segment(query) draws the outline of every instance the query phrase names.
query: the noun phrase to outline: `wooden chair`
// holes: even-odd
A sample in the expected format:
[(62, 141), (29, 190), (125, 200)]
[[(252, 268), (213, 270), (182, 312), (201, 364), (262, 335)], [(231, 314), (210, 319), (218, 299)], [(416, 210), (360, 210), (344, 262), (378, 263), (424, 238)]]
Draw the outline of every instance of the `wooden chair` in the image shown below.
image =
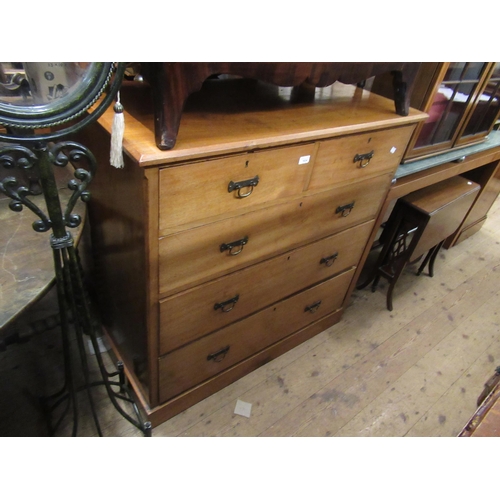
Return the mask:
[(435, 259), (446, 238), (455, 232), (469, 210), (480, 189), (479, 185), (461, 176), (457, 176), (416, 191), (398, 200), (379, 239), (383, 246), (376, 265), (374, 278), (371, 291), (375, 291), (381, 277), (387, 278), (389, 285), (387, 293), (387, 309), (393, 311), (392, 297), (394, 288), (407, 263), (416, 261), (426, 254), (425, 258), (417, 271), (417, 276), (421, 274), (428, 264), (428, 274), (433, 277)]

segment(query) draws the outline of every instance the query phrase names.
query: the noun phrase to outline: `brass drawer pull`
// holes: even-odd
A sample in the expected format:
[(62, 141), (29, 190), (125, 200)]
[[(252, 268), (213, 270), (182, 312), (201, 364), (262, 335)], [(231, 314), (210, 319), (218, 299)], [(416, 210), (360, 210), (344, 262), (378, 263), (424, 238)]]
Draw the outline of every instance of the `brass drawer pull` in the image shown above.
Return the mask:
[(363, 154), (357, 154), (354, 156), (353, 163), (355, 163), (359, 162), (358, 168), (365, 168), (370, 162), (374, 155), (374, 150), (371, 151), (371, 152)]
[(351, 212), (354, 207), (355, 203), (354, 200), (352, 203), (337, 207), (335, 214), (342, 213), (342, 217), (347, 217)]
[[(237, 190), (236, 197), (239, 198), (245, 198), (251, 195), (255, 186), (257, 186), (259, 182), (259, 176), (255, 176), (254, 178), (246, 180), (236, 182), (230, 181), (228, 185), (228, 192), (230, 193), (233, 191)], [(242, 194), (242, 189), (249, 188), (245, 191)]]
[(227, 347), (223, 348), (216, 352), (208, 355), (207, 357), (207, 361), (213, 361), (218, 363), (222, 361), (223, 360), (230, 349), (230, 346), (225, 346)]
[(228, 255), (233, 255), (231, 256), (237, 255), (242, 252), (243, 248), (248, 242), (249, 237), (245, 237), (241, 239), (230, 243), (224, 243), (220, 245), (220, 251), (221, 253), (227, 250), (229, 250)]
[(214, 306), (214, 310), (216, 310), (220, 309), (223, 313), (230, 312), (234, 307), (239, 299), (239, 295), (236, 295), (236, 296), (230, 299), (223, 302), (217, 303)]
[(315, 313), (319, 308), (322, 302), (321, 300), (318, 301), (310, 305), (305, 307), (304, 312), (306, 312)]
[(337, 252), (332, 255), (328, 257), (325, 257), (320, 260), (320, 264), (325, 264), (327, 268), (328, 267), (331, 267), (338, 256), (338, 252)]

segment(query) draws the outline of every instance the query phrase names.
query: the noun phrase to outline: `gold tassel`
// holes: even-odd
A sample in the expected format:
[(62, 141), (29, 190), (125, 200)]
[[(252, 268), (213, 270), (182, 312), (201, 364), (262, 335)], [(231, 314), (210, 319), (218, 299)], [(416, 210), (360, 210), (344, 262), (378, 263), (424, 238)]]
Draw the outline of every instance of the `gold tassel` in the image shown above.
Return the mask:
[(115, 113), (112, 126), (110, 158), (110, 164), (116, 168), (124, 168), (123, 153), (123, 139), (125, 126), (123, 113), (124, 109), (120, 101), (120, 95), (118, 91), (117, 100), (113, 108)]

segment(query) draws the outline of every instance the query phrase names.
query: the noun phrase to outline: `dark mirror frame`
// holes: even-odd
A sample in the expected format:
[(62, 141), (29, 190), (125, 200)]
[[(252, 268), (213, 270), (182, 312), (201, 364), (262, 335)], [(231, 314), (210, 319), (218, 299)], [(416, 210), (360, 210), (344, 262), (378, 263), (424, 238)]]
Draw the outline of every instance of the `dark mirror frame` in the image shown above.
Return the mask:
[[(112, 102), (121, 85), (126, 65), (125, 63), (91, 63), (83, 78), (71, 95), (48, 104), (29, 106), (13, 106), (0, 102), (0, 126), (7, 128), (7, 133), (0, 133), (0, 140), (22, 142), (27, 142), (53, 140), (78, 131), (93, 121), (97, 120)], [(33, 133), (37, 129), (44, 129), (57, 126), (57, 129), (38, 134)], [(89, 111), (92, 106), (98, 102), (97, 108)], [(102, 94), (106, 95), (99, 101)]]

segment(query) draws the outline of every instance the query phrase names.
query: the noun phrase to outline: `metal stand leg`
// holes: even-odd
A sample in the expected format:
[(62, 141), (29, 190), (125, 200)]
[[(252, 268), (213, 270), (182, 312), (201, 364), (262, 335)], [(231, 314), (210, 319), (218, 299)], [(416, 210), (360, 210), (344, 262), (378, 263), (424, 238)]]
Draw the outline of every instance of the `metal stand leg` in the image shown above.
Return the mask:
[[(51, 435), (55, 435), (65, 418), (72, 418), (72, 435), (77, 436), (82, 413), (77, 395), (83, 391), (86, 395), (97, 434), (103, 436), (92, 389), (98, 386), (104, 386), (109, 399), (118, 413), (146, 436), (151, 436), (151, 424), (143, 420), (139, 410), (126, 385), (123, 364), (119, 365), (116, 372), (111, 373), (107, 371), (100, 352), (89, 299), (84, 283), (79, 257), (71, 234), (65, 227), (76, 227), (81, 223), (80, 216), (70, 213), (78, 200), (88, 201), (89, 194), (86, 188), (93, 176), (96, 166), (94, 157), (87, 148), (75, 142), (65, 142), (50, 146), (44, 143), (37, 143), (30, 149), (20, 146), (9, 146), (0, 149), (0, 165), (7, 156), (12, 164), (12, 154), (21, 155), (20, 165), (37, 168), (47, 209), (47, 214), (26, 197), (30, 191), (23, 186), (19, 187), (15, 178), (9, 177), (0, 183), (0, 190), (12, 198), (11, 209), (18, 211), (26, 206), (41, 218), (32, 224), (36, 232), (44, 232), (51, 229), (50, 243), (53, 254), (57, 293), (61, 324), (64, 370), (64, 385), (57, 393), (42, 399), (49, 416), (49, 430)], [(70, 181), (68, 186), (74, 193), (63, 212), (52, 166), (65, 167), (70, 161), (77, 162), (87, 160), (89, 170), (79, 168), (75, 170), (75, 180)], [(84, 335), (89, 337), (94, 350), (100, 377), (98, 381), (92, 381), (85, 346)], [(72, 350), (70, 317), (72, 320), (76, 347)], [(133, 416), (123, 409), (119, 402), (131, 405)], [(62, 411), (53, 423), (53, 416), (61, 407)]]

